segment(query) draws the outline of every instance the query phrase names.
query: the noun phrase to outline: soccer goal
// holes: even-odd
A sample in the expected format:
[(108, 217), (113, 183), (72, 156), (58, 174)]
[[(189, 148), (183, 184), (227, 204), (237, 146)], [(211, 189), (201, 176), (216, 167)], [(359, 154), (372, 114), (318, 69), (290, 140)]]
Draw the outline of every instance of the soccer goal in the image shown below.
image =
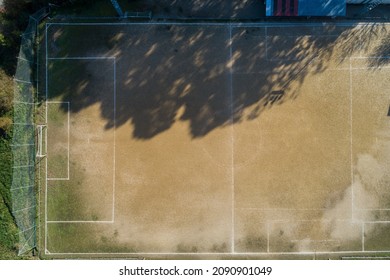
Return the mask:
[(37, 125), (37, 150), (36, 157), (41, 158), (46, 156), (46, 149), (44, 144), (43, 144), (46, 132), (46, 125)]

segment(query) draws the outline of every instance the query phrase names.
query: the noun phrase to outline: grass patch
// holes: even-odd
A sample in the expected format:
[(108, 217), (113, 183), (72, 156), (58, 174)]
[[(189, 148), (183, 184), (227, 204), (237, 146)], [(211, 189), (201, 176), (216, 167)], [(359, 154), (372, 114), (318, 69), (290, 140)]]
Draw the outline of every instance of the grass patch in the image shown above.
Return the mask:
[(18, 232), (15, 223), (11, 214), (11, 198), (10, 189), (12, 178), (12, 157), (9, 142), (12, 141), (8, 138), (0, 138), (0, 209), (0, 259), (18, 259), (17, 252), (17, 247), (18, 235), (17, 237)]
[(118, 233), (111, 225), (81, 224), (48, 224), (48, 250), (52, 253), (122, 253), (120, 252), (132, 253), (136, 252), (135, 246), (125, 245), (118, 242)]
[[(49, 181), (48, 198), (48, 220), (79, 220), (82, 215), (85, 211), (85, 205), (80, 201), (79, 197), (81, 197), (80, 192), (80, 187), (82, 186), (83, 178), (83, 173), (79, 171), (79, 166), (78, 168), (73, 162), (70, 166), (71, 169), (70, 172), (72, 175), (72, 184), (69, 184), (69, 181)], [(60, 164), (63, 168), (63, 164), (67, 164), (67, 161), (61, 161)]]
[[(83, 17), (114, 17), (119, 16), (110, 1), (102, 0), (98, 0), (88, 4), (88, 5), (82, 3), (70, 6), (63, 7), (58, 9), (54, 11), (54, 15), (60, 15)], [(119, 0), (118, 2), (123, 12), (133, 12), (142, 11), (144, 8), (143, 0), (128, 1), (126, 0)]]

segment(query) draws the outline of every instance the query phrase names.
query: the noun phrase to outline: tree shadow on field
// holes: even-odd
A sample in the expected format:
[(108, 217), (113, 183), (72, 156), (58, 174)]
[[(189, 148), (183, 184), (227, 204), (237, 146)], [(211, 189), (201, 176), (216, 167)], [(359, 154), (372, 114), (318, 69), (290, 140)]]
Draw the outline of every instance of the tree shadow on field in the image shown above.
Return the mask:
[(144, 2), (145, 8), (152, 11), (155, 17), (184, 18), (229, 18), (254, 19), (264, 15), (265, 8), (263, 1), (251, 0), (146, 0)]
[[(162, 24), (158, 25), (100, 26), (51, 26), (48, 39), (49, 56), (68, 57), (116, 57), (116, 104), (113, 98), (113, 60), (89, 61), (49, 60), (49, 97), (72, 102), (71, 112), (78, 112), (94, 104), (100, 104), (101, 117), (106, 120), (106, 129), (118, 127), (130, 122), (132, 126), (132, 136), (137, 139), (149, 139), (167, 130), (177, 122), (188, 122), (190, 136), (194, 138), (202, 137), (217, 128), (230, 125), (235, 122), (248, 121), (258, 118), (264, 111), (299, 98), (301, 86), (308, 75), (320, 74), (330, 68), (349, 67), (349, 58), (353, 56), (381, 56), (388, 53), (388, 46), (383, 39), (383, 34), (388, 34), (383, 24), (373, 24), (349, 26), (338, 26), (329, 24), (307, 27), (303, 26), (283, 28), (245, 27), (236, 27), (230, 30), (228, 26), (189, 26)], [(379, 67), (385, 62), (378, 61), (375, 65)], [(68, 110), (65, 103), (63, 109)]]

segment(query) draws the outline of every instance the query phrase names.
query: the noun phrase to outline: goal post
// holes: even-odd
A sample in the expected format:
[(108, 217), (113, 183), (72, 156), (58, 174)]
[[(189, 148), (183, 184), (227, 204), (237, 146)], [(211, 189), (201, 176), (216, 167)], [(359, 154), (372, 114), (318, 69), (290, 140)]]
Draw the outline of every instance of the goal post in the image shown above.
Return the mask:
[(46, 145), (44, 145), (44, 139), (46, 139), (45, 134), (46, 136), (47, 131), (46, 130), (47, 125), (37, 125), (37, 148), (36, 157), (41, 158), (45, 157), (47, 153), (46, 149)]

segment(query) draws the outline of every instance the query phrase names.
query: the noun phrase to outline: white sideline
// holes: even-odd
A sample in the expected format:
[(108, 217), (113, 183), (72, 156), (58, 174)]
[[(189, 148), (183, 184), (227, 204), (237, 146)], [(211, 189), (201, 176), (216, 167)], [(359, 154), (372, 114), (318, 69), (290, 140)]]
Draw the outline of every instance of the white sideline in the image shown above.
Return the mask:
[(353, 159), (353, 86), (352, 69), (351, 58), (349, 58), (349, 69), (350, 67), (349, 74), (349, 86), (350, 106), (350, 169), (351, 175), (350, 173), (350, 178), (351, 184), (350, 182), (351, 188), (351, 218), (353, 222), (354, 220), (354, 190), (354, 175), (353, 164), (354, 166)]
[(113, 130), (114, 136), (113, 155), (113, 185), (112, 190), (113, 194), (112, 203), (112, 222), (116, 221), (115, 220), (115, 205), (116, 177), (116, 93), (116, 58), (114, 58), (113, 65), (114, 69), (113, 70), (114, 86), (113, 84), (114, 90), (114, 118), (113, 122), (114, 128), (113, 127), (114, 131)]
[(97, 60), (114, 59), (114, 60), (117, 58), (111, 56), (107, 57), (102, 56), (100, 57), (51, 57), (47, 59), (50, 60)]
[(365, 224), (366, 223), (362, 222), (362, 231), (361, 229), (362, 233), (362, 251), (365, 251)]
[(234, 171), (235, 173), (234, 166), (234, 113), (233, 78), (233, 64), (234, 66), (232, 51), (233, 40), (232, 37), (232, 27), (229, 23), (229, 53), (228, 62), (230, 67), (229, 72), (229, 93), (231, 101), (230, 107), (230, 111), (231, 117), (230, 116), (231, 128), (231, 194), (232, 200), (231, 205), (232, 203), (231, 210), (231, 253), (235, 253), (235, 176)]
[[(95, 22), (91, 23), (79, 22), (80, 23), (74, 22), (55, 22), (46, 24), (46, 25), (73, 26), (130, 26), (128, 25), (137, 26), (149, 26), (164, 25), (187, 26), (224, 26), (229, 25), (229, 23), (201, 22), (186, 23), (180, 22), (124, 22), (108, 23), (100, 22), (102, 23)], [(271, 27), (275, 28), (277, 27), (282, 28), (303, 27), (320, 27), (327, 26), (350, 27), (354, 27), (358, 26), (360, 27), (371, 26), (376, 25), (376, 23), (368, 22), (349, 22), (327, 23), (288, 23), (290, 24), (282, 23), (275, 23), (263, 22), (261, 23), (230, 23), (233, 28), (242, 27)], [(390, 23), (386, 22), (381, 22), (380, 25), (390, 25)]]
[(66, 221), (52, 221), (48, 220), (50, 221), (46, 221), (49, 225), (49, 223), (56, 224), (65, 224), (82, 223), (99, 223), (106, 224), (104, 223), (112, 224), (115, 222), (113, 221), (102, 221), (86, 220), (82, 220)]
[[(80, 253), (74, 253), (70, 252), (62, 253), (51, 253), (46, 250), (46, 255), (132, 255), (136, 256), (145, 255), (184, 255), (188, 256), (203, 255), (211, 255), (217, 256), (222, 255), (227, 256), (231, 255), (240, 256), (269, 256), (292, 255), (330, 255), (351, 254), (362, 253), (363, 251), (359, 250), (353, 251), (340, 251), (336, 252), (332, 251), (320, 251), (284, 252), (249, 252), (242, 253), (240, 252), (235, 252), (234, 254), (230, 253), (217, 253), (213, 252), (195, 253), (189, 253), (167, 252), (150, 252), (128, 253), (122, 253), (102, 252)], [(390, 253), (390, 250), (384, 250), (382, 251), (364, 251), (364, 253), (370, 254), (383, 253)]]
[(390, 211), (390, 208), (354, 208), (361, 211)]
[[(47, 213), (47, 200), (48, 194), (47, 196), (48, 189), (47, 170), (48, 166), (47, 161), (47, 157), (45, 157), (45, 210), (45, 215), (44, 219), (45, 223), (44, 228), (44, 238), (45, 236), (44, 245), (44, 249), (46, 254), (47, 252), (47, 239), (48, 241), (47, 218), (48, 214)], [(48, 34), (47, 29), (48, 31), (48, 23), (46, 23), (45, 26), (45, 99), (47, 102), (48, 98), (48, 42), (47, 38)], [(45, 120), (47, 126), (48, 115), (47, 104), (45, 104)], [(46, 152), (47, 150), (47, 132), (45, 138)]]

